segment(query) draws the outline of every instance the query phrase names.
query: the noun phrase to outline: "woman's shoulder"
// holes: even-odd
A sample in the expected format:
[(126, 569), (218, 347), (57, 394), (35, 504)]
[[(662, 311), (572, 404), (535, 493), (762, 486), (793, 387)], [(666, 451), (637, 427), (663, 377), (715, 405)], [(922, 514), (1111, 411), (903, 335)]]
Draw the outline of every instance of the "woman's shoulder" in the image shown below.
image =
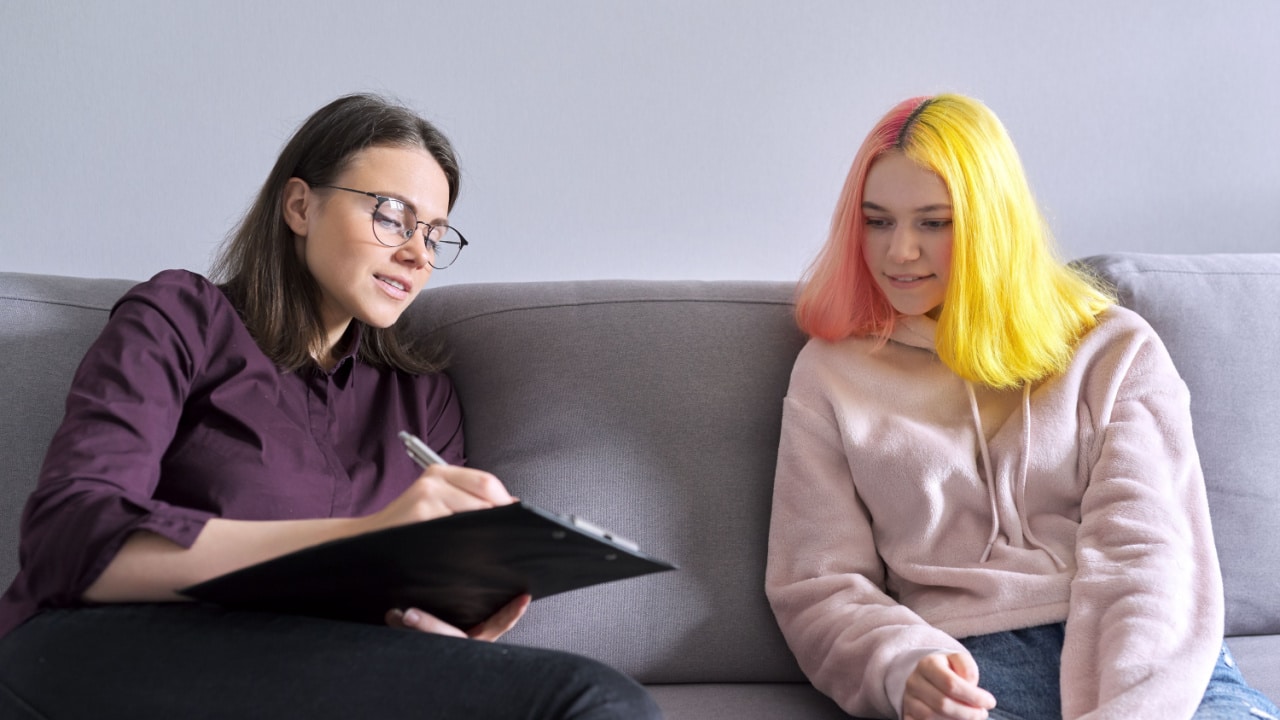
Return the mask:
[(172, 319), (191, 317), (207, 323), (211, 319), (227, 315), (239, 317), (230, 301), (221, 288), (202, 275), (183, 269), (172, 269), (159, 272), (151, 278), (132, 287), (118, 300), (113, 310), (114, 314), (130, 303), (140, 303), (150, 306), (163, 315)]
[(215, 295), (225, 298), (221, 291), (212, 281), (197, 273), (183, 269), (168, 269), (157, 273), (149, 279), (139, 283), (128, 290), (120, 300), (140, 299), (164, 303), (180, 300), (204, 299), (205, 301), (216, 300)]
[(188, 352), (199, 354), (205, 349), (223, 346), (247, 332), (238, 312), (222, 289), (204, 276), (185, 270), (164, 270), (127, 291), (112, 308), (110, 324), (120, 331), (152, 339), (171, 337), (186, 346)]

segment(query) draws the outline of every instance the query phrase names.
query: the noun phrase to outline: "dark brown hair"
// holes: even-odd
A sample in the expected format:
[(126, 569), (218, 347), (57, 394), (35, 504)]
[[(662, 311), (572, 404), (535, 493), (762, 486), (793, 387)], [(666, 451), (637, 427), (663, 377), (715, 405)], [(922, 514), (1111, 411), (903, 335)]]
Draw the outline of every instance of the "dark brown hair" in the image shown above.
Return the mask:
[[(456, 156), (448, 139), (434, 126), (404, 106), (375, 95), (355, 94), (338, 98), (310, 116), (286, 144), (250, 209), (229, 237), (212, 265), (211, 278), (222, 285), (263, 352), (284, 370), (295, 371), (311, 362), (311, 353), (324, 337), (319, 311), (321, 290), (295, 251), (294, 236), (283, 216), (283, 191), (290, 178), (297, 177), (312, 186), (331, 184), (345, 169), (355, 154), (370, 147), (421, 147), (431, 154), (443, 170), (449, 186), (448, 208), (452, 209), (458, 194), (460, 175)], [(435, 359), (415, 352), (413, 347), (397, 335), (395, 325), (387, 328), (362, 327), (360, 360), (417, 374), (438, 370)]]

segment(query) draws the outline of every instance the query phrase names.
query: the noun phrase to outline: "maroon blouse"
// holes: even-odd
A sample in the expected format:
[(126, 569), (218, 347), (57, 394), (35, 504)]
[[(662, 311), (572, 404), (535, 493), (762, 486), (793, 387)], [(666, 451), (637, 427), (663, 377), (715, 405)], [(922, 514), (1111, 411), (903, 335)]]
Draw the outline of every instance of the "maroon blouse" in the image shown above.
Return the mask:
[(360, 337), (330, 373), (314, 368), (285, 373), (262, 353), (225, 294), (205, 277), (171, 269), (133, 288), (118, 301), (102, 334), (89, 349), (76, 374), (67, 399), (65, 417), (48, 450), (37, 487), (25, 506), (21, 527), (20, 570), (0, 601), (0, 638), (43, 608), (75, 606), (132, 531), (147, 530), (189, 548), (210, 517), (258, 520), (361, 516), (377, 511), (399, 495), (419, 473), (396, 436), (401, 429), (415, 432), (452, 464), (464, 463), (461, 411), (451, 382), (442, 374), (420, 376), (363, 363), (354, 356)]

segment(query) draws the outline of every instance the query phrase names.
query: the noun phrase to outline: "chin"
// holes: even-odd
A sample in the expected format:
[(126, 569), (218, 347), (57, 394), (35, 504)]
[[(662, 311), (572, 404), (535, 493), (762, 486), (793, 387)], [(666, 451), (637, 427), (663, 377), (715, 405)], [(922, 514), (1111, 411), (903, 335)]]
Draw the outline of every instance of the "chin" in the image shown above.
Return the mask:
[(362, 323), (371, 328), (384, 329), (391, 327), (398, 321), (402, 313), (389, 314), (385, 313), (366, 315), (358, 318)]

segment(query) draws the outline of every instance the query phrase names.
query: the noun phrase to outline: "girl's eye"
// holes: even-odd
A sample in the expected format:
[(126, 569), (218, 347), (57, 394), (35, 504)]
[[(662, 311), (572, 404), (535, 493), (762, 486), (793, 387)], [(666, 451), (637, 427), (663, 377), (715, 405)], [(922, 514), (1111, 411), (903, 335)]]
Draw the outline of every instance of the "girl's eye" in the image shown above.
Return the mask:
[(867, 227), (879, 229), (889, 227), (892, 221), (882, 218), (866, 217), (865, 222)]
[(948, 219), (938, 219), (934, 220), (927, 220), (922, 223), (924, 227), (933, 230), (940, 230), (945, 229), (952, 224), (952, 220)]

